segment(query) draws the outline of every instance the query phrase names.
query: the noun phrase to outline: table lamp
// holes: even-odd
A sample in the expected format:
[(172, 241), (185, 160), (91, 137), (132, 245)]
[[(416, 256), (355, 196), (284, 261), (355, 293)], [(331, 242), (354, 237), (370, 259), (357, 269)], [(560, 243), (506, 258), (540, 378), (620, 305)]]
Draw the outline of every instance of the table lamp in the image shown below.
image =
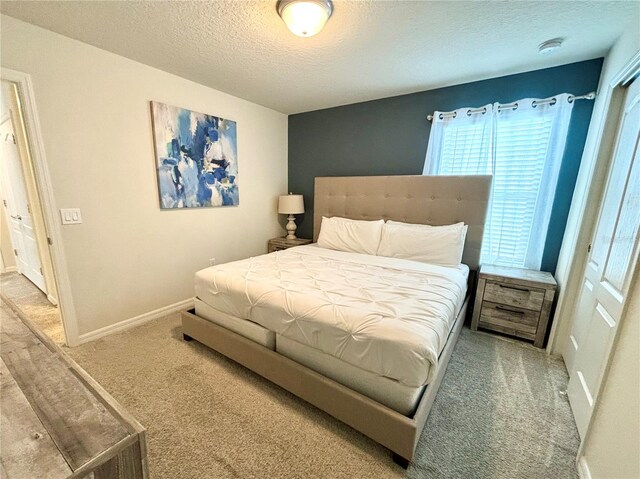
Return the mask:
[(297, 227), (295, 221), (295, 214), (299, 214), (304, 213), (304, 208), (303, 195), (295, 195), (291, 193), (287, 195), (280, 195), (278, 205), (278, 214), (288, 214), (288, 222), (286, 226), (287, 234), (286, 239), (296, 239), (295, 232)]

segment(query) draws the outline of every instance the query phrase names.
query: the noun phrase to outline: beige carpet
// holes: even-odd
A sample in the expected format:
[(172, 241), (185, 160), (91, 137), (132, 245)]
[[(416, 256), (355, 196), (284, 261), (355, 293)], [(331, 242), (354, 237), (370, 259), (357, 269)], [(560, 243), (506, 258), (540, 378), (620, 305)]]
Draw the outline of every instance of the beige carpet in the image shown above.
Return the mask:
[(16, 272), (0, 274), (0, 296), (5, 299), (10, 307), (19, 309), (45, 333), (59, 345), (63, 345), (65, 341), (62, 323), (58, 307), (51, 304), (44, 293), (40, 290), (24, 276)]
[(69, 354), (123, 404), (148, 430), (149, 464), (152, 478), (284, 477), (371, 478), (401, 477), (420, 478), (574, 478), (578, 438), (567, 401), (558, 393), (567, 385), (567, 375), (562, 362), (522, 343), (463, 329), (421, 440), (415, 461), (406, 471), (393, 464), (389, 451), (322, 412), (195, 341), (188, 343), (182, 341), (178, 315), (172, 315), (70, 350)]

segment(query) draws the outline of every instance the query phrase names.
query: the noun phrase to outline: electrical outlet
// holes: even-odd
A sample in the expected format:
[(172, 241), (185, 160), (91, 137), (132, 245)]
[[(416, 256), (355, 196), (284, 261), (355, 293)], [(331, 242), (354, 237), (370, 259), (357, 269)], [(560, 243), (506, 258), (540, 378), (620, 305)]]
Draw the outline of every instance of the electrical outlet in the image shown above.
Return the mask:
[(215, 256), (214, 258), (210, 258), (209, 261), (210, 266), (215, 266), (216, 258), (215, 260)]

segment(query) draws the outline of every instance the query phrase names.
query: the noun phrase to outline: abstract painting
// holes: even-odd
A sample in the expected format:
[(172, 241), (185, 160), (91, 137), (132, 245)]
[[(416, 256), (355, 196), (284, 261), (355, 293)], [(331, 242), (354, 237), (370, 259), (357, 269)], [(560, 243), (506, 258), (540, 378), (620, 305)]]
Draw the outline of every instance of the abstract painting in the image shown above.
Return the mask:
[(239, 204), (236, 122), (211, 115), (199, 113), (157, 102), (151, 102), (151, 107), (160, 205), (161, 209), (191, 208), (221, 206), (235, 206)]

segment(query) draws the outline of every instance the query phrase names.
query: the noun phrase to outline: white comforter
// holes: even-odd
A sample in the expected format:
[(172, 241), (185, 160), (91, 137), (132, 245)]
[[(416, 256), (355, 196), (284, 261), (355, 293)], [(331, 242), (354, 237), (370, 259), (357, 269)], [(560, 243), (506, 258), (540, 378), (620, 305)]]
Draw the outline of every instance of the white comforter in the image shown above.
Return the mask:
[(404, 260), (329, 250), (311, 244), (200, 270), (196, 275), (196, 295), (215, 309), (239, 318), (252, 321), (283, 336), (320, 350), (353, 365), (376, 374), (397, 380), (408, 386), (418, 387), (428, 383), (435, 372), (438, 358), (466, 292), (468, 268), (462, 264), (459, 268), (443, 267)]

